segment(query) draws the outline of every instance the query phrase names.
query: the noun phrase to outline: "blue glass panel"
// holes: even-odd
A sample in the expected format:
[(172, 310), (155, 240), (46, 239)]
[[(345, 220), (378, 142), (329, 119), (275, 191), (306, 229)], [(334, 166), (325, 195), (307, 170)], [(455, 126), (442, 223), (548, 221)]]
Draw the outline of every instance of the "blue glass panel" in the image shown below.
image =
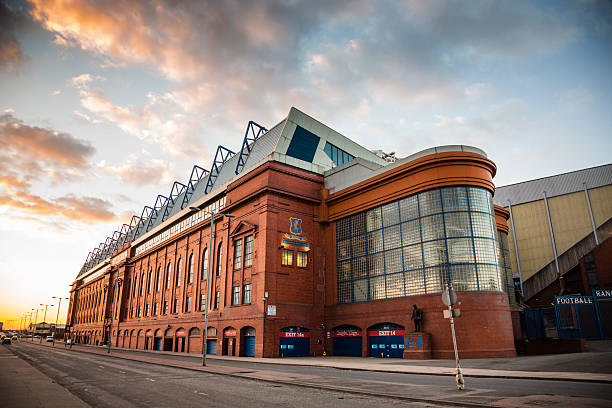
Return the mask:
[(297, 126), (289, 146), (286, 154), (289, 156), (312, 163), (316, 150), (320, 140), (318, 136), (299, 126)]

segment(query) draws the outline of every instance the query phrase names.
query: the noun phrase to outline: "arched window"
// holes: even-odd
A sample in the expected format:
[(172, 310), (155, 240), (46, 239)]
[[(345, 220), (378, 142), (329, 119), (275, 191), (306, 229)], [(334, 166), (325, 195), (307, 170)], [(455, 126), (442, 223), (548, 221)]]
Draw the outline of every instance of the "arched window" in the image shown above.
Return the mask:
[(162, 274), (162, 270), (161, 266), (158, 266), (157, 273), (157, 279), (155, 291), (159, 291), (161, 284)]
[(169, 262), (167, 266), (166, 277), (166, 283), (165, 288), (168, 289), (170, 288), (171, 280), (171, 262)]
[(201, 276), (201, 280), (203, 280), (207, 279), (208, 269), (208, 251), (206, 247), (203, 251), (202, 260)]
[(192, 283), (193, 279), (194, 259), (193, 252), (191, 255), (190, 253), (188, 271), (187, 282), (188, 284)]
[(222, 248), (223, 242), (219, 243), (217, 253), (217, 263), (216, 276), (221, 276), (222, 264)]
[(153, 281), (154, 277), (153, 271), (151, 268), (149, 271), (149, 276), (147, 288), (147, 293), (151, 293), (153, 285)]
[(181, 281), (182, 263), (182, 258), (179, 258), (176, 269), (176, 281), (175, 283), (176, 287), (180, 286)]

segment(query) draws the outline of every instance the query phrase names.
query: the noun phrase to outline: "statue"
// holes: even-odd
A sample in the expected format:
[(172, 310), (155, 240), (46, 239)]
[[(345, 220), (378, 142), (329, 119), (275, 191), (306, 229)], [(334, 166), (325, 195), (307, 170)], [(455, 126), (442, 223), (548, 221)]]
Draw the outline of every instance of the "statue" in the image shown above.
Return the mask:
[(413, 305), (412, 316), (411, 318), (414, 322), (415, 332), (420, 332), (422, 331), (423, 311), (416, 306), (418, 305)]

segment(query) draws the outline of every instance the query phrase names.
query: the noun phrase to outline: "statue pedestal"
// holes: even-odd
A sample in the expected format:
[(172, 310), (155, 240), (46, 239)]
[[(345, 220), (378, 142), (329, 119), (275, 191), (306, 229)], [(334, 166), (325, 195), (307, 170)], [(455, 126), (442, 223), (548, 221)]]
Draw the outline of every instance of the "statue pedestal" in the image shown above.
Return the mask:
[(403, 359), (409, 359), (422, 360), (431, 359), (431, 336), (429, 333), (421, 332), (405, 333), (404, 340), (404, 346)]

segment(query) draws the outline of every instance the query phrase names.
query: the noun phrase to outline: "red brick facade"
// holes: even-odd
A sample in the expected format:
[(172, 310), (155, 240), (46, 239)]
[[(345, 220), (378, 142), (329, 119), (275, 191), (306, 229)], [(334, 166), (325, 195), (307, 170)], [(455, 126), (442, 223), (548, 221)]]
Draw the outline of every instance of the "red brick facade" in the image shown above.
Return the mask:
[[(453, 358), (453, 350), (449, 321), (443, 318), (440, 294), (349, 304), (337, 304), (336, 272), (335, 219), (357, 212), (376, 204), (440, 185), (475, 185), (491, 189), (495, 166), (484, 157), (470, 153), (440, 153), (389, 171), (376, 178), (330, 196), (324, 188), (322, 176), (276, 162), (267, 162), (226, 187), (224, 213), (231, 213), (235, 217), (216, 216), (211, 277), (213, 290), (209, 300), (209, 327), (217, 330), (217, 354), (245, 355), (244, 332), (255, 329), (255, 356), (273, 357), (279, 355), (281, 328), (302, 327), (310, 330), (310, 355), (331, 354), (332, 349), (328, 332), (339, 325), (353, 325), (362, 329), (362, 356), (368, 356), (367, 328), (380, 323), (394, 323), (412, 332), (410, 311), (414, 303), (424, 311), (424, 331), (430, 333), (432, 357)], [(202, 280), (203, 252), (210, 244), (210, 218), (144, 252), (134, 256), (138, 241), (116, 251), (109, 265), (73, 283), (68, 319), (72, 335), (79, 342), (101, 344), (105, 341), (113, 309), (113, 288), (116, 284), (118, 292), (112, 329), (112, 346), (151, 349), (158, 347), (179, 352), (201, 353), (205, 313), (199, 309), (199, 300), (206, 291), (206, 279)], [(498, 357), (515, 355), (508, 295), (495, 292), (475, 292), (459, 294), (461, 317), (455, 320), (459, 350), (463, 357)], [(290, 218), (301, 219), (301, 236), (308, 241), (307, 267), (296, 266), (297, 251), (293, 251), (293, 266), (281, 265), (282, 237), (290, 232)], [(234, 268), (234, 247), (239, 240), (244, 251), (246, 238), (253, 236), (252, 265), (246, 267), (243, 256), (240, 268)], [(244, 285), (251, 285), (251, 301), (244, 305)], [(232, 304), (233, 287), (240, 287), (239, 304)], [(216, 276), (219, 244), (222, 244), (220, 276)], [(193, 256), (193, 281), (188, 283), (189, 258)], [(166, 270), (171, 264), (170, 286), (166, 289)], [(180, 278), (177, 283), (176, 269), (179, 258), (182, 265)], [(126, 260), (113, 263), (125, 251), (129, 251)], [(219, 307), (214, 309), (215, 292), (219, 292)], [(156, 291), (158, 269), (164, 272)], [(268, 313), (268, 306), (276, 306), (276, 315)], [(164, 302), (168, 302), (168, 313), (164, 314)], [(176, 299), (179, 305), (179, 311), (173, 310)], [(190, 311), (184, 310), (189, 297)]]

